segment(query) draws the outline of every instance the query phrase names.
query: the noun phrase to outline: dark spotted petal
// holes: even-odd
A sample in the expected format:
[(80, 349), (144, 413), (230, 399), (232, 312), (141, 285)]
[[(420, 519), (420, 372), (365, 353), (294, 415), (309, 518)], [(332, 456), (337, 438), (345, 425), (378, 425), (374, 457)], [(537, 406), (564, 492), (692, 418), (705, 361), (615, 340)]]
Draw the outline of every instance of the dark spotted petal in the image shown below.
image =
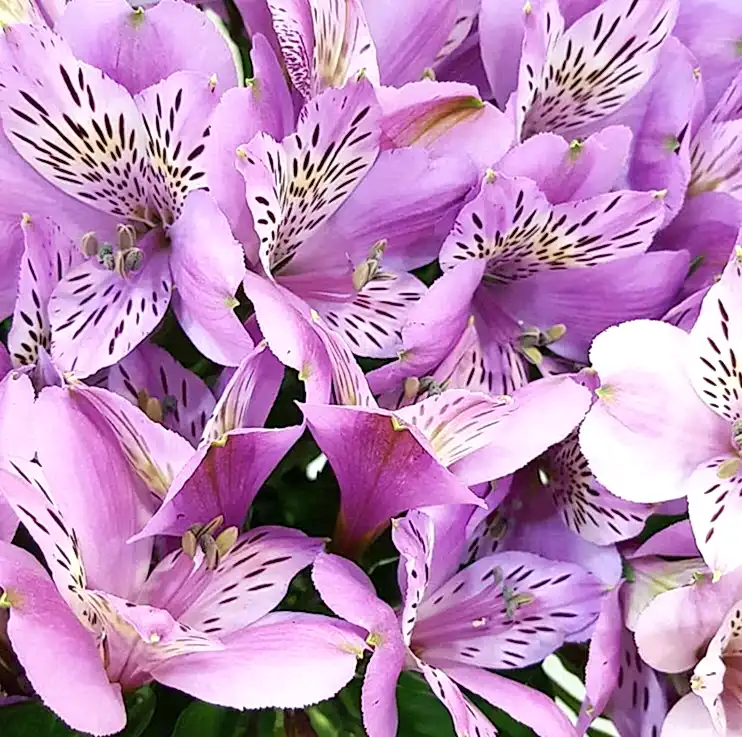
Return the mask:
[(179, 617), (180, 621), (207, 634), (214, 634), (219, 637), (242, 629), (266, 615), (276, 607), (285, 595), (291, 581), (298, 572), (311, 564), (322, 548), (322, 541), (308, 537), (298, 530), (276, 527), (261, 527), (244, 534), (216, 568), (206, 576), (188, 609)]
[(278, 272), (287, 266), (302, 243), (329, 217), (333, 214), (359, 183), (376, 159), (379, 147), (379, 111), (373, 88), (367, 81), (347, 85), (343, 90), (328, 90), (309, 102), (303, 110), (295, 133), (279, 144), (266, 134), (260, 134), (239, 151), (237, 166), (245, 180), (248, 203), (260, 242), (260, 257), (267, 274)]
[(482, 558), (461, 571), (435, 592), (429, 592), (420, 609), (411, 644), (427, 662), (452, 661), (487, 668), (519, 668), (538, 662), (556, 649), (573, 633), (580, 633), (596, 621), (604, 588), (600, 581), (577, 565), (553, 562), (527, 553), (506, 552)]
[(112, 365), (125, 356), (154, 330), (164, 315), (171, 297), (171, 280), (168, 251), (160, 248), (161, 232), (154, 230), (147, 234), (138, 244), (143, 252), (143, 262), (138, 271), (122, 276), (105, 268), (94, 259), (89, 260), (69, 272), (57, 285), (49, 303), (49, 309), (52, 332), (52, 353), (61, 369), (73, 372), (80, 378), (84, 378), (105, 367)]
[(412, 274), (381, 271), (356, 294), (352, 302), (344, 303), (314, 303), (315, 307), (333, 329), (345, 338), (353, 353), (360, 356), (374, 358), (391, 358), (397, 356), (402, 347), (402, 328), (412, 306), (416, 304), (427, 290), (424, 284)]
[(580, 450), (576, 431), (561, 443), (548, 450), (544, 458), (544, 466), (548, 480), (548, 487), (555, 505), (567, 527), (588, 541), (601, 545), (607, 545), (634, 537), (641, 532), (647, 519), (654, 510), (653, 506), (625, 501), (613, 495), (597, 482)]
[(65, 42), (44, 27), (21, 25), (9, 27), (2, 40), (3, 74), (4, 83), (0, 91), (1, 116), (7, 136), (20, 155), (37, 171), (63, 191), (83, 202), (116, 216), (147, 220), (146, 162), (145, 135), (136, 106), (128, 92), (96, 69), (76, 60)]
[(312, 96), (312, 68), (314, 45), (314, 30), (311, 10), (309, 0), (267, 0), (267, 5), (272, 17), (273, 26), (292, 83), (302, 96), (308, 98)]
[(190, 191), (206, 187), (205, 146), (210, 133), (209, 126), (210, 118), (219, 100), (213, 80), (205, 76), (190, 72), (178, 72), (156, 85), (145, 90), (135, 98), (146, 132), (146, 147), (149, 158), (147, 176), (152, 202), (166, 226), (172, 224), (180, 215), (186, 196)]
[(55, 223), (46, 219), (38, 218), (25, 218), (22, 224), (25, 242), (25, 249), (18, 284), (18, 295), (8, 342), (13, 362), (16, 366), (35, 364), (40, 346), (49, 351), (51, 336), (48, 305), (53, 290), (69, 271), (83, 261), (82, 253)]
[(691, 353), (689, 368), (689, 375), (697, 394), (715, 413), (731, 422), (742, 419), (742, 355), (738, 355), (742, 339), (742, 252), (738, 249), (733, 254), (720, 279), (708, 292), (703, 301), (698, 319), (690, 333)]
[(617, 110), (636, 95), (649, 80), (655, 68), (663, 43), (673, 28), (678, 10), (678, 0), (608, 0), (578, 19), (566, 32), (556, 0), (528, 4), (524, 47), (519, 76), (517, 99), (517, 114), (523, 137), (546, 131), (565, 134), (584, 129)]
[(530, 276), (542, 270), (585, 267), (611, 259), (644, 252), (662, 223), (664, 212), (660, 199), (649, 192), (622, 191), (598, 196), (582, 201), (551, 206), (532, 180), (519, 177), (511, 178), (499, 175), (486, 177), (478, 197), (464, 207), (442, 249), (440, 259), (442, 267), (446, 269), (463, 260), (477, 258), (487, 260), (487, 278), (494, 282), (505, 283)]
[(197, 445), (214, 408), (215, 400), (209, 388), (197, 375), (186, 369), (165, 350), (152, 343), (145, 343), (138, 347), (110, 369), (108, 375), (108, 389), (119, 394), (146, 411), (142, 404), (142, 392), (147, 392), (144, 401), (149, 397), (158, 401), (163, 413), (163, 424), (189, 440), (193, 446)]

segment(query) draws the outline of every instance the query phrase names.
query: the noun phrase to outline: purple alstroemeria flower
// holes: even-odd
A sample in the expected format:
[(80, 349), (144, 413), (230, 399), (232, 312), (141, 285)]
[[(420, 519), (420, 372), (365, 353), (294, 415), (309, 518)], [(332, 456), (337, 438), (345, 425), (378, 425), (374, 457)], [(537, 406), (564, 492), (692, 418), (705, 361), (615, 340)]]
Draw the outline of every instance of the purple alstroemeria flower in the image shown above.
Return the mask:
[(623, 551), (626, 570), (630, 571), (604, 599), (591, 641), (586, 672), (586, 695), (578, 720), (578, 734), (583, 736), (594, 720), (603, 713), (609, 716), (621, 733), (629, 735), (660, 734), (668, 708), (671, 689), (660, 674), (642, 659), (633, 635), (638, 619), (655, 598), (669, 591), (710, 578), (710, 573), (699, 556), (688, 522), (679, 522), (654, 535), (645, 543), (632, 549), (625, 545)]
[(193, 72), (177, 72), (134, 96), (103, 72), (77, 59), (67, 42), (43, 27), (13, 26), (4, 35), (0, 49), (0, 65), (6, 70), (0, 112), (8, 139), (30, 166), (60, 189), (60, 208), (69, 196), (108, 214), (108, 230), (84, 236), (81, 247), (89, 259), (67, 274), (54, 290), (49, 306), (52, 331), (52, 352), (59, 367), (83, 378), (119, 360), (157, 326), (171, 300), (183, 327), (196, 346), (212, 359), (235, 366), (253, 345), (233, 312), (235, 291), (246, 268), (239, 244), (234, 241), (227, 222), (206, 191), (190, 192), (207, 184), (201, 160), (209, 132), (208, 121), (219, 97), (215, 79)]
[[(41, 548), (52, 577), (26, 552), (4, 543), (0, 551), (0, 605), (9, 609), (8, 635), (30, 682), (43, 701), (72, 727), (98, 735), (120, 731), (126, 720), (121, 693), (155, 679), (199, 698), (234, 708), (300, 707), (335, 694), (352, 676), (365, 645), (354, 629), (320, 616), (286, 612), (270, 614), (283, 597), (293, 576), (313, 561), (323, 544), (297, 531), (274, 527), (259, 528), (240, 535), (235, 527), (215, 537), (207, 530), (161, 560), (151, 572), (152, 539), (126, 543), (148, 517), (146, 488), (127, 461), (107, 422), (82, 393), (52, 387), (43, 390), (35, 403), (25, 409), (43, 431), (36, 434), (37, 461), (9, 460), (10, 471), (0, 471), (0, 489)], [(48, 667), (48, 651), (66, 660), (70, 678), (58, 679)], [(308, 661), (315, 670), (316, 678), (306, 678)]]
[(601, 381), (597, 400), (581, 426), (579, 443), (597, 479), (615, 494), (629, 500), (651, 503), (687, 496), (690, 518), (701, 554), (718, 577), (742, 564), (738, 547), (730, 542), (736, 531), (734, 522), (740, 481), (739, 432), (739, 376), (735, 344), (742, 306), (738, 305), (742, 279), (742, 252), (736, 249), (719, 282), (708, 290), (697, 321), (689, 333), (669, 324), (642, 319), (609, 329), (595, 340), (589, 358)]
[(436, 558), (435, 546), (448, 547), (449, 541), (437, 538), (432, 519), (422, 512), (410, 512), (405, 519), (394, 522), (393, 537), (400, 554), (399, 577), (404, 599), (398, 613), (377, 598), (371, 581), (354, 564), (335, 556), (320, 554), (313, 568), (313, 580), (325, 603), (338, 615), (364, 628), (374, 651), (366, 672), (362, 695), (364, 725), (370, 737), (396, 735), (397, 721), (395, 686), (402, 669), (420, 672), (451, 714), (457, 735), (495, 735), (494, 727), (460, 690), (459, 685), (473, 691), (546, 737), (573, 735), (575, 730), (550, 698), (489, 671), (515, 668), (538, 662), (562, 644), (569, 633), (585, 629), (597, 616), (603, 591), (601, 583), (574, 565), (553, 562), (522, 552), (488, 556), (458, 572), (442, 557)]

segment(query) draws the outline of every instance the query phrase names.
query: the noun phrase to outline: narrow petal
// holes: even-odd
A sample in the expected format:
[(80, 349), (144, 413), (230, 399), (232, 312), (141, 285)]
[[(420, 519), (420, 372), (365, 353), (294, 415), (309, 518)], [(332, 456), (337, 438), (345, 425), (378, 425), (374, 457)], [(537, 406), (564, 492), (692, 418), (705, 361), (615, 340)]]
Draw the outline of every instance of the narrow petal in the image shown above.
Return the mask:
[(560, 708), (546, 695), (521, 683), (490, 672), (464, 665), (457, 664), (446, 667), (446, 671), (457, 683), (482, 697), (492, 705), (503, 710), (515, 719), (529, 727), (540, 737), (573, 737), (574, 728)]
[[(8, 623), (8, 636), (30, 682), (45, 704), (63, 719), (70, 727), (95, 735), (107, 735), (119, 732), (126, 725), (126, 715), (119, 685), (109, 683), (93, 638), (61, 597), (44, 570), (29, 553), (5, 543), (0, 543), (0, 584), (12, 607)], [(60, 678), (58, 672), (49, 666), (50, 651), (65, 664), (66, 677)]]
[(276, 527), (260, 527), (243, 534), (206, 580), (205, 584), (197, 597), (179, 617), (180, 621), (206, 634), (214, 634), (223, 640), (230, 633), (236, 633), (271, 612), (283, 599), (293, 578), (298, 572), (312, 563), (322, 547), (322, 541), (308, 537), (298, 530)]
[[(309, 103), (304, 109), (295, 133), (280, 144), (265, 134), (260, 134), (241, 150), (236, 166), (245, 180), (248, 203), (260, 242), (260, 258), (266, 273), (271, 274), (287, 266), (302, 243), (322, 223), (333, 214), (361, 180), (376, 159), (379, 146), (378, 108), (372, 86), (366, 81), (349, 85), (342, 90), (327, 90)], [(317, 205), (310, 210), (303, 209), (302, 193), (316, 191)]]
[[(140, 182), (146, 179), (147, 158), (145, 133), (134, 101), (125, 89), (93, 67), (77, 60), (66, 43), (45, 27), (20, 24), (7, 28), (2, 43), (5, 85), (0, 96), (0, 112), (7, 135), (16, 150), (34, 169), (62, 191), (83, 202), (115, 216), (141, 218), (148, 201)], [(62, 131), (72, 128), (73, 134), (68, 135)]]
[(141, 345), (108, 371), (107, 388), (122, 396), (147, 413), (151, 400), (155, 400), (157, 409), (162, 412), (162, 424), (186, 438), (194, 446), (198, 444), (207, 421), (215, 405), (215, 399), (209, 388), (197, 375), (183, 367), (167, 351), (152, 343), (146, 343)]
[(4, 246), (0, 254), (0, 315), (7, 316), (12, 314), (15, 306), (18, 293), (18, 282), (24, 250), (24, 237), (17, 214), (7, 217), (0, 217), (0, 233)]
[(0, 458), (2, 462), (9, 457), (18, 458), (29, 461), (33, 458), (36, 452), (36, 446), (34, 433), (20, 430), (26, 426), (33, 410), (35, 394), (31, 379), (19, 372), (9, 372), (0, 382)]
[(661, 202), (650, 193), (624, 191), (601, 195), (579, 202), (569, 202), (551, 207), (532, 180), (518, 177), (512, 179), (500, 174), (493, 179), (485, 177), (479, 196), (463, 208), (449, 237), (444, 244), (440, 258), (442, 268), (449, 269), (457, 262), (471, 258), (487, 259), (487, 278), (496, 283), (507, 283), (548, 269), (590, 266), (604, 261), (645, 251), (662, 222), (663, 214)]
[(402, 327), (414, 305), (418, 303), (427, 290), (424, 284), (412, 274), (380, 271), (358, 291), (351, 303), (314, 303), (315, 307), (333, 329), (346, 339), (354, 354), (371, 358), (391, 358), (396, 356), (402, 348)]
[(742, 337), (742, 298), (739, 293), (742, 286), (742, 252), (735, 251), (720, 279), (708, 292), (702, 303), (700, 314), (690, 334), (690, 354), (687, 362), (690, 379), (698, 395), (708, 407), (730, 423), (742, 418), (742, 400), (738, 397), (742, 387), (742, 376), (737, 369), (737, 355), (735, 349)]
[(152, 231), (139, 242), (143, 255), (143, 263), (138, 270), (124, 277), (106, 268), (94, 258), (69, 271), (56, 287), (49, 303), (49, 309), (52, 332), (52, 354), (61, 369), (73, 372), (79, 378), (86, 378), (100, 369), (112, 365), (125, 356), (155, 329), (163, 317), (170, 301), (172, 288), (168, 252), (159, 248), (160, 233)]
[(245, 292), (253, 305), (258, 324), (273, 354), (285, 365), (296, 370), (304, 383), (308, 401), (322, 403), (330, 400), (332, 388), (332, 369), (325, 345), (313, 327), (309, 307), (284, 288), (252, 272), (247, 272), (244, 281)]
[(278, 394), (284, 373), (283, 367), (263, 341), (249, 355), (244, 358), (225, 386), (202, 435), (214, 442), (235, 429), (263, 426)]
[[(192, 5), (171, 0), (163, 0), (155, 5), (134, 9), (124, 0), (75, 0), (67, 5), (55, 30), (70, 44), (73, 52), (78, 58), (99, 69), (135, 95), (178, 71), (198, 72), (207, 76), (216, 75), (221, 91), (237, 84), (237, 72), (229, 47), (215, 26), (205, 14)], [(187, 44), (179, 43), (176, 39), (189, 39)]]
[(553, 133), (538, 134), (511, 149), (497, 164), (496, 170), (511, 177), (519, 176), (533, 179), (552, 205), (592, 197), (611, 191), (624, 175), (627, 167), (632, 139), (631, 130), (622, 126), (609, 126), (581, 141), (577, 139), (571, 142)]
[[(118, 447), (115, 437), (97, 411), (77, 392), (50, 387), (42, 391), (34, 408), (34, 420), (45, 430), (37, 436), (38, 458), (50, 483), (54, 500), (70, 526), (77, 534), (90, 588), (100, 588), (125, 598), (132, 598), (145, 579), (150, 561), (151, 547), (148, 541), (127, 545), (127, 541), (139, 528), (146, 517), (146, 511), (139, 497), (142, 493), (141, 484)], [(100, 489), (109, 489), (108, 493), (101, 494)]]
[(579, 448), (578, 435), (576, 430), (564, 441), (548, 450), (544, 458), (544, 469), (548, 478), (548, 486), (555, 506), (568, 528), (588, 541), (602, 546), (633, 538), (642, 531), (647, 520), (654, 510), (653, 506), (628, 502), (613, 495), (597, 482)]
[(598, 334), (611, 326), (634, 319), (647, 318), (659, 319), (674, 305), (683, 287), (689, 264), (688, 254), (683, 251), (638, 254), (596, 264), (589, 269), (579, 268), (542, 272), (500, 287), (499, 298), (504, 308), (528, 325), (545, 331), (557, 324), (566, 327), (565, 335), (548, 347), (555, 353), (575, 361), (586, 362), (589, 346)]
[(350, 681), (355, 673), (356, 664), (365, 647), (364, 641), (355, 628), (333, 619), (318, 615), (286, 612), (265, 617), (259, 624), (247, 628), (225, 639), (226, 649), (219, 652), (189, 655), (173, 660), (154, 669), (152, 675), (159, 682), (211, 703), (234, 708), (301, 708), (333, 696)]
[(192, 526), (205, 524), (219, 516), (223, 517), (225, 525), (242, 527), (251, 504), (264, 482), (305, 430), (303, 425), (277, 429), (248, 428), (230, 431), (219, 443), (206, 443), (201, 446), (174, 479), (161, 506), (143, 529), (138, 538), (159, 534), (180, 536)]
[(699, 466), (687, 480), (685, 490), (688, 496), (689, 515), (698, 547), (706, 563), (716, 575), (726, 574), (742, 565), (742, 557), (733, 541), (737, 534), (736, 521), (741, 510), (740, 491), (742, 491), (742, 473), (735, 472), (730, 478), (720, 470), (722, 466), (737, 463), (738, 457), (736, 453), (729, 453), (711, 459)]
[(56, 224), (49, 220), (38, 218), (24, 218), (22, 223), (25, 245), (18, 284), (18, 296), (15, 306), (12, 326), (8, 336), (8, 346), (15, 365), (30, 365), (36, 362), (40, 345), (48, 351), (51, 341), (51, 330), (48, 309), (49, 300), (56, 286), (68, 272), (83, 261), (83, 254), (61, 230)]
[(470, 484), (501, 478), (517, 470), (571, 433), (588, 411), (591, 401), (590, 392), (567, 375), (540, 379), (516, 391), (506, 413), (484, 446), (453, 465), (452, 470), (457, 477)]
[[(478, 504), (480, 500), (438, 462), (427, 449), (425, 439), (415, 428), (402, 423), (384, 411), (347, 407), (305, 404), (301, 406), (311, 431), (321, 450), (328, 458), (337, 478), (341, 491), (341, 504), (335, 543), (347, 550), (358, 551), (373, 540), (386, 526), (391, 518), (405, 510), (425, 505), (448, 503)], [(427, 480), (422, 486), (417, 482), (421, 477)]]
[(426, 68), (431, 67), (450, 34), (456, 20), (457, 8), (456, 0), (442, 0), (433, 4), (422, 0), (411, 0), (402, 6), (390, 0), (381, 0), (366, 4), (366, 13), (368, 25), (375, 44), (382, 84), (399, 87), (406, 82), (419, 80)]
[(699, 464), (718, 454), (720, 448), (726, 449), (729, 436), (728, 424), (707, 408), (696, 394), (683, 368), (690, 350), (689, 338), (682, 330), (660, 322), (639, 320), (608, 329), (594, 341), (589, 357), (601, 380), (600, 398), (590, 410), (580, 429), (580, 445), (597, 480), (613, 493), (629, 501), (651, 503), (683, 496), (683, 483)]
[[(518, 105), (522, 113), (523, 137), (546, 131), (564, 134), (582, 129), (623, 106), (639, 92), (652, 75), (664, 41), (671, 32), (678, 10), (678, 0), (659, 0), (626, 6), (623, 0), (609, 0), (579, 18), (566, 32), (556, 2), (538, 3), (528, 15), (518, 86)], [(555, 77), (555, 70), (562, 70), (559, 76)]]
[(246, 272), (243, 250), (233, 237), (226, 218), (218, 209), (213, 199), (205, 192), (194, 192), (189, 197), (179, 218), (170, 230), (172, 252), (170, 260), (174, 286), (173, 306), (181, 326), (194, 344), (205, 356), (222, 365), (235, 366), (253, 349), (253, 343), (234, 311), (236, 301), (234, 295)]
[(687, 49), (675, 38), (670, 38), (662, 49), (647, 108), (636, 138), (629, 174), (629, 182), (633, 188), (645, 190), (666, 190), (664, 201), (668, 209), (668, 220), (679, 211), (685, 199), (685, 192), (691, 177), (690, 151), (691, 131), (694, 111), (701, 96), (700, 81), (695, 73), (696, 61)]

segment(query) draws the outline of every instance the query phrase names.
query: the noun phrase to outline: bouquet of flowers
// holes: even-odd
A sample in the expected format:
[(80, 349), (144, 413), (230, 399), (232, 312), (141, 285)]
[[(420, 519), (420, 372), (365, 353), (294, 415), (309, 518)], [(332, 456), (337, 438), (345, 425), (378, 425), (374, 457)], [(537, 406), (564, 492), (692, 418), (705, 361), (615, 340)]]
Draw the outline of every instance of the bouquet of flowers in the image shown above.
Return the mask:
[(128, 737), (584, 737), (740, 737), (742, 732), (742, 465), (742, 5), (738, 0), (209, 0), (0, 0), (0, 734), (12, 737), (119, 734)]

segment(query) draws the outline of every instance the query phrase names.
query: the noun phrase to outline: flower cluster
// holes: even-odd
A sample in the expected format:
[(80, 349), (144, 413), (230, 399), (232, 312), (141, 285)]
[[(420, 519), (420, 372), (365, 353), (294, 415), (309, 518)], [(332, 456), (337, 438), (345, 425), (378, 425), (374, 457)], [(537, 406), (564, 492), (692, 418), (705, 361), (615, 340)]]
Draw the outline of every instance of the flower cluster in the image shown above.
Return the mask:
[[(734, 541), (742, 519), (742, 93), (742, 5), (736, 0), (179, 0), (0, 0), (0, 515), (0, 715), (38, 699), (72, 729), (98, 736), (125, 729), (129, 694), (155, 683), (222, 708), (281, 711), (286, 734), (314, 734), (322, 701), (358, 701), (353, 729), (374, 737), (403, 736), (401, 678), (425, 684), (450, 714), (448, 735), (510, 737), (502, 712), (540, 737), (582, 737), (603, 714), (622, 737), (742, 736), (742, 547)], [(556, 702), (539, 664), (556, 652), (585, 682), (585, 696), (572, 720)]]

